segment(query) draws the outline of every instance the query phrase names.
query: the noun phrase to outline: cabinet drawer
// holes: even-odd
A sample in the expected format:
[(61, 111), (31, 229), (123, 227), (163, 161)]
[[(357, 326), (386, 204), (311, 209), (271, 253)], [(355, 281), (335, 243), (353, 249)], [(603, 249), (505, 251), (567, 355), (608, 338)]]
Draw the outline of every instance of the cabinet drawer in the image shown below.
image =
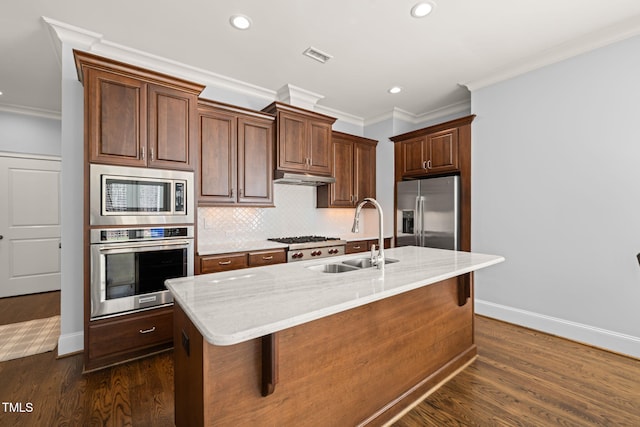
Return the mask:
[(173, 316), (172, 307), (164, 309), (155, 310), (98, 321), (89, 325), (89, 359), (94, 359), (109, 355), (129, 352), (170, 342), (173, 338)]
[(355, 241), (347, 242), (345, 250), (345, 253), (348, 254), (354, 253), (365, 252), (368, 250), (368, 241), (364, 240), (360, 240), (362, 241)]
[(247, 257), (247, 253), (239, 253), (237, 254), (221, 255), (200, 257), (200, 270), (202, 274), (211, 273), (234, 270), (248, 267)]
[(271, 251), (249, 252), (249, 267), (268, 265), (282, 263), (286, 262), (285, 250), (278, 250), (276, 251)]

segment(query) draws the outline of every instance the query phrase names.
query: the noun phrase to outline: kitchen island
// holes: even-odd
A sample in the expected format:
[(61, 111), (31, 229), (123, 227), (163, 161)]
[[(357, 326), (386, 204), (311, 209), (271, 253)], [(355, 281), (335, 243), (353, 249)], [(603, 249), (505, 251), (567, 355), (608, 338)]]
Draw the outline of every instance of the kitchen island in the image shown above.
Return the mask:
[(369, 254), (346, 255), (328, 259), (291, 263), (169, 280), (167, 284), (175, 299), (174, 318), (176, 425), (306, 425), (381, 425), (411, 406), (429, 391), (475, 359), (476, 353), (473, 336), (472, 272), (502, 262), (503, 258), (498, 256), (415, 247), (401, 247), (385, 251), (387, 258), (398, 260), (381, 269), (369, 268), (338, 273), (327, 273), (316, 270), (314, 266), (363, 258)]

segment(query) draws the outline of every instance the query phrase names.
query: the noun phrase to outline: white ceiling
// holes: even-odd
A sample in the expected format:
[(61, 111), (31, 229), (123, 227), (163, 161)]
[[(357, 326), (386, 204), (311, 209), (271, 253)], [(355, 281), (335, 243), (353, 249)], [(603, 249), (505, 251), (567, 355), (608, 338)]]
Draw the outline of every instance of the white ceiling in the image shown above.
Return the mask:
[[(470, 95), (464, 83), (473, 88), (640, 33), (640, 0), (437, 0), (435, 12), (423, 19), (412, 18), (408, 11), (418, 0), (196, 0), (112, 0), (99, 2), (76, 0), (3, 0), (0, 17), (0, 109), (30, 111), (54, 115), (60, 111), (60, 67), (44, 17), (101, 34), (104, 40), (274, 91), (289, 84), (323, 95), (318, 105), (369, 120), (387, 114), (395, 108), (418, 115), (467, 102)], [(239, 12), (250, 17), (254, 24), (249, 31), (234, 30), (229, 24), (229, 16)], [(334, 56), (324, 65), (301, 54), (309, 45)], [(404, 87), (402, 94), (390, 95), (386, 90), (393, 85)]]

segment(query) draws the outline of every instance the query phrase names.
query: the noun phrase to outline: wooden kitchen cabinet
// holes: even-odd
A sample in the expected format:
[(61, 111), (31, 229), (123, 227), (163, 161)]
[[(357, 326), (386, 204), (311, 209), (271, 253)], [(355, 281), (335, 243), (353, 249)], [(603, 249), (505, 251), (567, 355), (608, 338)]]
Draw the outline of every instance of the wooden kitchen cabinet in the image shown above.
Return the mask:
[[(370, 239), (366, 240), (351, 241), (347, 242), (345, 250), (345, 254), (350, 254), (355, 253), (366, 252), (371, 250), (372, 245), (378, 245), (378, 239)], [(387, 249), (391, 247), (391, 238), (384, 238), (384, 248)]]
[(274, 116), (208, 100), (201, 100), (198, 107), (198, 152), (199, 156), (198, 173), (198, 206), (223, 206), (236, 205), (273, 206), (273, 130)]
[(331, 174), (331, 144), (332, 132), (331, 128), (336, 119), (331, 117), (278, 102), (274, 102), (262, 110), (276, 116), (276, 133), (277, 137), (276, 150), (276, 170), (283, 171), (309, 173), (327, 176)]
[(401, 173), (403, 177), (414, 177), (447, 172), (454, 172), (458, 170), (458, 130), (454, 128), (405, 140), (400, 143), (400, 161)]
[(271, 250), (250, 252), (248, 253), (249, 267), (254, 267), (258, 266), (271, 265), (281, 263), (286, 263), (286, 254), (284, 249), (279, 249), (275, 250)]
[(336, 182), (327, 186), (318, 187), (317, 194), (317, 207), (353, 207), (366, 197), (375, 198), (376, 194), (376, 149), (377, 141), (340, 132), (334, 131), (332, 135), (331, 165), (332, 169), (332, 176), (336, 177)]
[(79, 77), (85, 88), (85, 136), (89, 162), (130, 166), (193, 170), (196, 122), (196, 112), (197, 98), (204, 86), (84, 52), (73, 50)]
[(248, 267), (248, 259), (246, 251), (241, 253), (240, 253), (200, 256), (200, 273), (203, 274), (234, 270)]
[(197, 274), (205, 274), (268, 265), (282, 263), (286, 263), (286, 254), (284, 249), (271, 249), (258, 251), (240, 252), (223, 254), (207, 255), (198, 256), (198, 264), (199, 270), (196, 271)]
[(88, 337), (86, 341), (88, 345), (87, 358), (85, 362), (85, 370), (92, 370), (159, 351), (171, 348), (173, 344), (173, 307), (162, 307), (107, 319), (91, 321), (87, 329)]

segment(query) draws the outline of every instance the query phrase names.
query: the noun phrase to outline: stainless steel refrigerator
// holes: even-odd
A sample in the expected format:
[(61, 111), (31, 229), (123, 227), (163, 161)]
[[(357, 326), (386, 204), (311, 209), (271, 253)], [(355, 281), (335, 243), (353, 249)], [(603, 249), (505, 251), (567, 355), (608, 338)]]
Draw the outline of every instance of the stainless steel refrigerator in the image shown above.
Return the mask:
[(460, 226), (459, 205), (460, 181), (459, 176), (447, 176), (445, 177), (427, 178), (419, 180), (403, 181), (397, 183), (397, 203), (396, 246), (407, 246), (411, 245), (446, 249), (459, 250), (460, 242), (459, 234)]

